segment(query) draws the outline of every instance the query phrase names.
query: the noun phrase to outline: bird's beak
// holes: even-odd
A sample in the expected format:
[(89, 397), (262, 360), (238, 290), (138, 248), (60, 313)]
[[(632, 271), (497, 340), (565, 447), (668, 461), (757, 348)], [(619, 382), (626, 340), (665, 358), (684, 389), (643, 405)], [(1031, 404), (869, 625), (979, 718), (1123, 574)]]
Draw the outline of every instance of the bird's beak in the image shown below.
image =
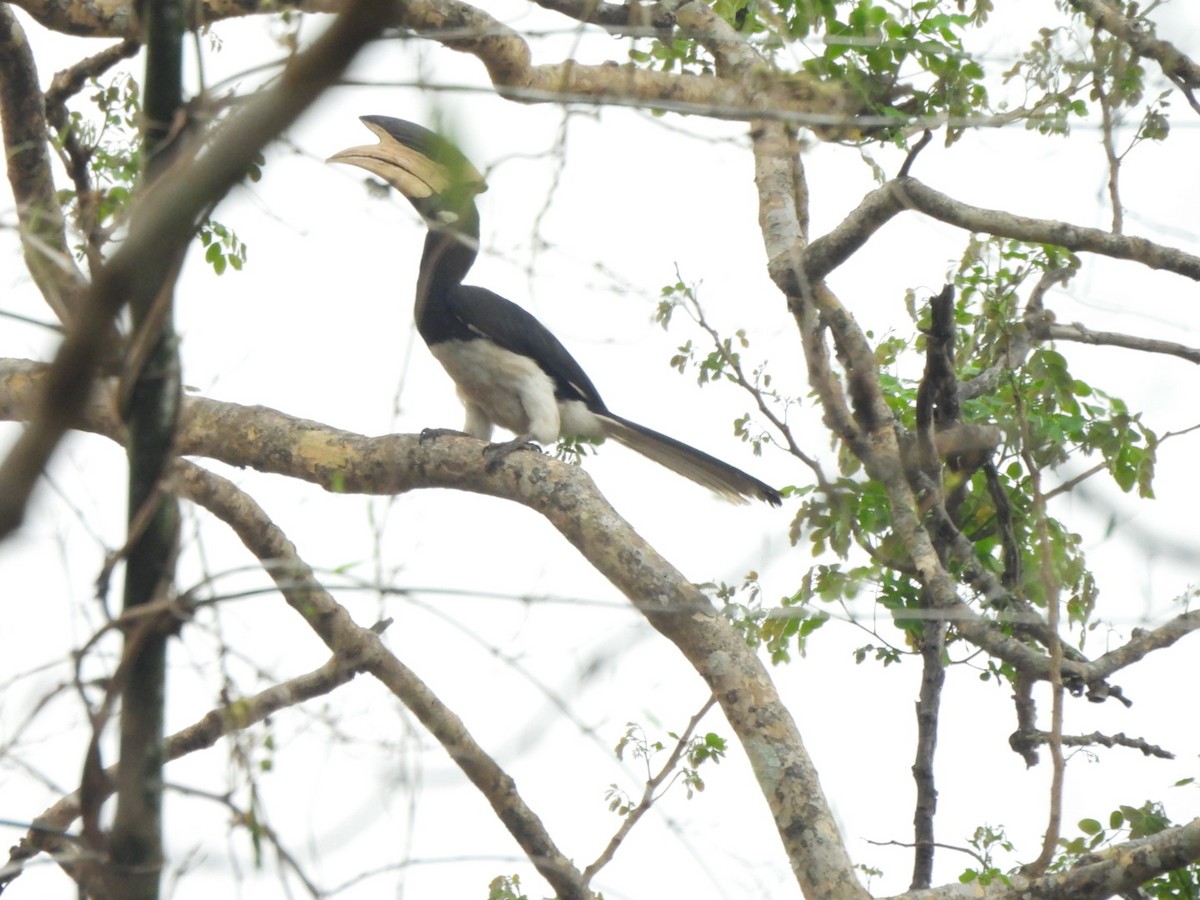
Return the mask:
[(482, 177), (468, 162), (462, 172), (451, 171), (448, 166), (399, 141), (380, 126), (370, 122), (363, 122), (380, 139), (378, 144), (348, 148), (329, 157), (327, 161), (358, 166), (379, 177), (394, 187), (410, 200), (420, 200), (449, 193), (452, 188), (465, 186), (473, 188), (472, 193), (479, 193), (487, 188)]

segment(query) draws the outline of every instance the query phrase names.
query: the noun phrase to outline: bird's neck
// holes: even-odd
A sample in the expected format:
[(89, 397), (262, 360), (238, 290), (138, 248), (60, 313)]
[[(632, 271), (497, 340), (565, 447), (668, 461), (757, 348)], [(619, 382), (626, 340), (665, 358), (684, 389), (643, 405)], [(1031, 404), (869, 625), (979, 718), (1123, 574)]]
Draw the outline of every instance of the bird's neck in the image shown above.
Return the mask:
[(458, 285), (462, 282), (477, 256), (477, 234), (463, 234), (455, 230), (431, 228), (426, 239), (420, 267), (421, 280), (431, 288), (438, 287), (444, 289)]
[(449, 292), (460, 285), (477, 257), (479, 230), (478, 215), (472, 203), (462, 216), (452, 225), (441, 226), (430, 224), (421, 260), (414, 314), (419, 327), (430, 315), (435, 315)]

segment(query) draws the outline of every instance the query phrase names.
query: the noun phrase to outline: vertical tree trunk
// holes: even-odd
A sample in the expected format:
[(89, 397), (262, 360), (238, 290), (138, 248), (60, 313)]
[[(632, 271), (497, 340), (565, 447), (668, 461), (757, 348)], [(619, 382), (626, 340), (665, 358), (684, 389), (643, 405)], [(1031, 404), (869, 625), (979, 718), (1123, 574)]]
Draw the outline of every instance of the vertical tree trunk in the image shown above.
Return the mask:
[[(126, 418), (129, 429), (129, 535), (123, 608), (127, 614), (155, 601), (169, 600), (178, 536), (178, 504), (161, 482), (172, 451), (180, 398), (180, 367), (172, 314), (173, 292), (177, 263), (152, 298), (132, 304), (132, 328), (127, 365)], [(111, 836), (110, 893), (128, 900), (157, 900), (163, 857), (161, 819), (166, 646), (173, 625), (168, 615), (154, 615), (134, 620), (125, 633), (128, 676), (124, 681), (120, 722), (120, 757), (117, 784), (117, 806)], [(183, 26), (181, 0), (143, 0), (140, 10), (145, 32), (146, 60), (143, 100), (144, 181), (150, 182), (166, 169), (178, 131), (182, 99), (181, 71)]]

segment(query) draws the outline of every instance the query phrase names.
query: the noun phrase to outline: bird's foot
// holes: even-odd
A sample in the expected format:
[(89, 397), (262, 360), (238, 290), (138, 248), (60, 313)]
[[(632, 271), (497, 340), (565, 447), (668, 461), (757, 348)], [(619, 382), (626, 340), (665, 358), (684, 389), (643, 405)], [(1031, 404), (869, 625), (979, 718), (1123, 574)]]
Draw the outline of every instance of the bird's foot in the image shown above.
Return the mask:
[(444, 428), (425, 428), (420, 432), (419, 439), (419, 443), (423, 445), (431, 443), (442, 437), (448, 436), (465, 437), (469, 436), (464, 432), (452, 429)]
[(541, 453), (542, 449), (538, 444), (530, 440), (528, 436), (521, 436), (509, 441), (490, 444), (481, 452), (488, 458), (486, 468), (489, 473), (494, 473), (512, 453), (523, 450)]

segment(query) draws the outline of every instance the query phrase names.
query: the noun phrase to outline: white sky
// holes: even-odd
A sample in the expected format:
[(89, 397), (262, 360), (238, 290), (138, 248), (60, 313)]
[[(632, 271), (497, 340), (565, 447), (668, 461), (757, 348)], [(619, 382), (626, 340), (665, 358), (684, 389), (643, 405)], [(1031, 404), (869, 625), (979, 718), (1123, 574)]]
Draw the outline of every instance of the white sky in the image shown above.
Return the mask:
[[(571, 348), (613, 409), (718, 454), (777, 484), (807, 482), (807, 473), (779, 454), (752, 458), (729, 425), (748, 403), (727, 387), (697, 388), (666, 365), (676, 346), (694, 335), (680, 323), (668, 335), (650, 321), (660, 288), (682, 272), (720, 328), (744, 327), (785, 391), (807, 394), (791, 324), (766, 274), (744, 125), (586, 109), (570, 117), (564, 167), (554, 149), (561, 109), (510, 104), (483, 91), (434, 92), (405, 84), (484, 85), (476, 61), (436, 46), (396, 40), (371, 49), (353, 73), (378, 87), (340, 87), (320, 103), (270, 155), (262, 182), (237, 190), (216, 214), (250, 246), (247, 270), (214, 278), (196, 255), (178, 298), (186, 382), (208, 397), (259, 404), (367, 434), (461, 424), (452, 385), (411, 332), (410, 302), (424, 228), (404, 200), (370, 201), (357, 171), (320, 162), (332, 152), (369, 139), (356, 116), (375, 112), (429, 122), (435, 109), (453, 118), (465, 151), (491, 178), (481, 202), (484, 252), (471, 278), (527, 306)], [(448, 490), (365, 501), (250, 472), (227, 472), (263, 503), (311, 564), (398, 588), (458, 591), (385, 597), (373, 591), (338, 592), (361, 623), (394, 617), (387, 639), (509, 771), (564, 851), (585, 866), (619, 824), (604, 808), (609, 783), (639, 792), (639, 768), (613, 763), (611, 749), (632, 720), (659, 736), (681, 729), (705, 698), (702, 682), (552, 530), (527, 510)], [(519, 871), (531, 897), (545, 891), (480, 798), (386, 693), (363, 677), (324, 704), (274, 717), (274, 771), (261, 780), (268, 820), (323, 888), (405, 858), (467, 857), (365, 882), (338, 897), (481, 897), (493, 875)], [(879, 640), (840, 620), (816, 635), (806, 660), (775, 670), (857, 861), (886, 870), (873, 890), (897, 893), (908, 884), (909, 851), (869, 843), (911, 840), (913, 706), (920, 666), (853, 665), (852, 648)], [(58, 662), (99, 623), (88, 587), (108, 549), (119, 545), (124, 514), (119, 452), (86, 436), (69, 442), (25, 532), (0, 548), (0, 583), (14, 617), (0, 636), (0, 746), (11, 740), (44, 691), (69, 674)], [(704, 773), (709, 790), (688, 803), (677, 790), (640, 826), (595, 884), (608, 897), (793, 897), (797, 893), (761, 797), (735, 744), (727, 762)], [(807, 548), (787, 547), (788, 512), (728, 506), (622, 449), (607, 445), (585, 465), (619, 511), (693, 581), (736, 580), (756, 568), (769, 598), (792, 594), (811, 559)], [(1054, 510), (1082, 532), (1101, 585), (1104, 621), (1087, 639), (1092, 654), (1171, 614), (1195, 567), (1123, 538), (1140, 530), (1194, 552), (1194, 438), (1164, 445), (1158, 502), (1141, 504), (1096, 485), (1093, 505), (1067, 500)], [(1027, 772), (1006, 742), (1015, 725), (1007, 688), (979, 684), (975, 667), (949, 670), (938, 755), (939, 840), (959, 846), (978, 824), (1006, 825), (1024, 860), (1036, 855), (1050, 765)], [(1115, 678), (1136, 705), (1068, 703), (1068, 732), (1124, 732), (1180, 752), (1177, 763), (1144, 762), (1135, 751), (1101, 751), (1097, 765), (1076, 757), (1068, 771), (1067, 835), (1081, 816), (1105, 817), (1115, 805), (1162, 798), (1177, 822), (1200, 814), (1196, 791), (1167, 786), (1196, 772), (1197, 736), (1192, 718), (1174, 704), (1190, 642)], [(1107, 228), (1099, 133), (1081, 127), (1071, 139), (1039, 139), (1019, 129), (968, 134), (955, 148), (928, 147), (913, 174), (963, 201)], [(830, 284), (869, 329), (907, 333), (903, 291), (936, 292), (962, 252), (964, 236), (910, 214), (888, 225)], [(1050, 301), (1061, 321), (1200, 344), (1195, 285), (1130, 264), (1093, 262)], [(1200, 177), (1195, 121), (1176, 100), (1177, 130), (1165, 144), (1139, 147), (1122, 170), (1129, 230), (1196, 252)], [(214, 885), (250, 898), (284, 897), (272, 864), (253, 872), (245, 838), (216, 804), (171, 794), (171, 862), (200, 868), (177, 886), (178, 900), (210, 895)], [(1076, 375), (1124, 398), (1160, 433), (1194, 424), (1195, 369), (1187, 363), (1066, 346)], [(6, 817), (24, 821), (77, 783), (85, 734), (76, 699), (61, 697), (11, 752), (43, 772), (52, 790), (12, 764), (0, 768)], [(218, 628), (271, 677), (285, 678), (321, 664), (326, 653), (276, 595), (222, 603)], [(875, 185), (855, 150), (818, 146), (807, 153), (814, 236), (830, 228)], [(210, 709), (219, 683), (208, 614), (173, 647), (172, 729)], [(180, 587), (251, 563), (234, 541), (202, 514), (190, 517)], [(222, 52), (205, 54), (210, 84), (274, 55), (259, 22), (221, 24)], [(44, 317), (16, 253), (7, 184), (0, 206), (0, 309)], [(228, 766), (222, 748), (170, 767), (171, 783), (221, 792)], [(1045, 16), (1045, 3), (1006, 4), (1010, 40), (984, 49), (1007, 62)], [(55, 69), (102, 44), (52, 37), (31, 25), (45, 83)], [(0, 335), (2, 355), (45, 358), (54, 342), (39, 330), (10, 322)], [(45, 864), (9, 889), (15, 900), (74, 896), (65, 880)], [(829, 458), (828, 439), (810, 405), (792, 414), (808, 451)], [(588, 735), (562, 717), (510, 661), (565, 698)], [(625, 44), (602, 36), (580, 44), (583, 59), (623, 59)], [(969, 858), (944, 851), (934, 883), (954, 880)], [(245, 660), (225, 660), (242, 691), (261, 689)], [(535, 61), (558, 59), (569, 37), (534, 43)], [(511, 2), (499, 16), (521, 27), (542, 18)], [(864, 596), (851, 609), (898, 640)], [(242, 573), (218, 580), (220, 592), (266, 583)], [(1196, 28), (1162, 32), (1199, 54)], [(871, 151), (889, 173), (900, 158)], [(717, 714), (704, 727), (733, 737)], [(492, 595), (559, 598), (521, 603)], [(246, 880), (236, 887), (230, 855)]]

